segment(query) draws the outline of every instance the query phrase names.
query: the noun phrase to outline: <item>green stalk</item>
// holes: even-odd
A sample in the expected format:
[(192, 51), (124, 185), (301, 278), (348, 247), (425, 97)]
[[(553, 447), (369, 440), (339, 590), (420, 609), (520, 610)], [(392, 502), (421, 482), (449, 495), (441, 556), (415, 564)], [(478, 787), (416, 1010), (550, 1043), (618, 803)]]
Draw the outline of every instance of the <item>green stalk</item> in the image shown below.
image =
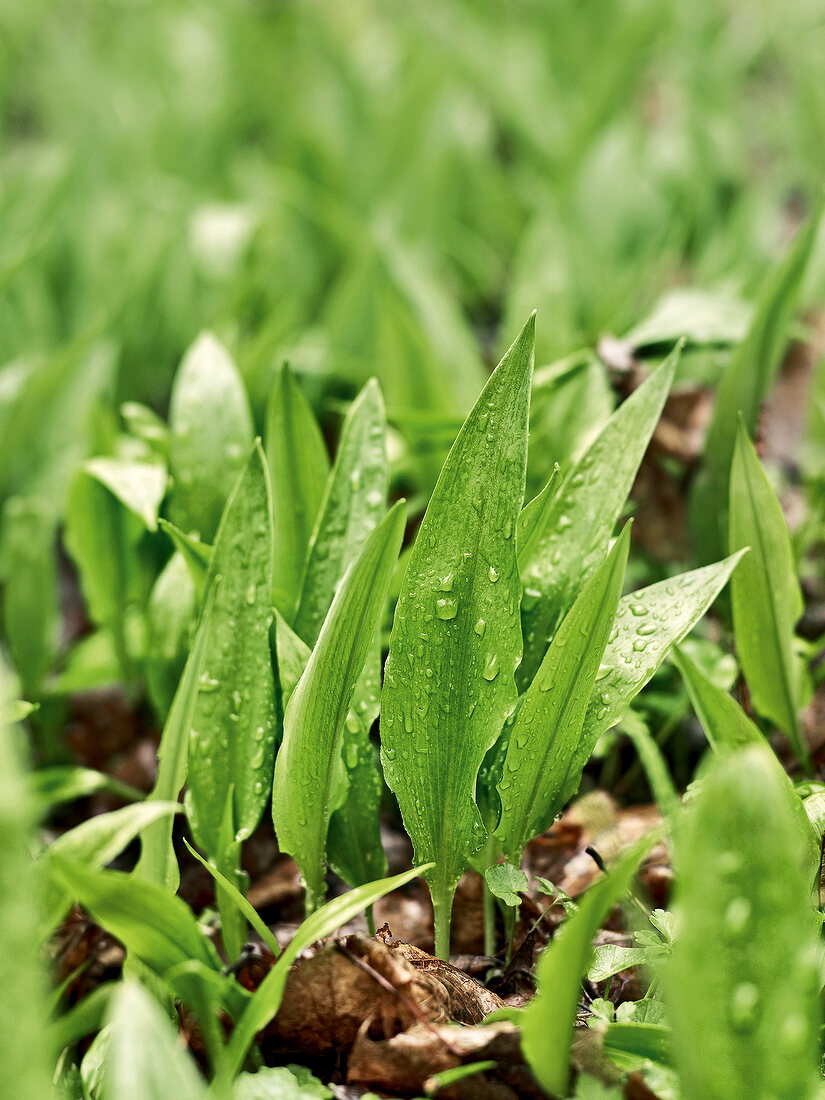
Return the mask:
[(434, 916), (435, 956), (445, 961), (449, 961), (451, 921), (453, 902), (455, 887), (450, 888), (443, 884), (430, 887)]

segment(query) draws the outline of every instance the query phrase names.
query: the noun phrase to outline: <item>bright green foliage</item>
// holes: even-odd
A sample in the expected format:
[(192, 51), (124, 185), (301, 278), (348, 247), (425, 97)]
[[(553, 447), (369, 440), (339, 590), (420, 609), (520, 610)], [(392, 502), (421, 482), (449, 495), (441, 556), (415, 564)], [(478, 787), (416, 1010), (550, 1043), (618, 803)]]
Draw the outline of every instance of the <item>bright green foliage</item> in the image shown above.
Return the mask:
[(495, 863), (484, 871), (485, 883), (492, 894), (511, 907), (517, 906), (520, 901), (519, 894), (528, 890), (528, 878), (524, 871), (510, 863)]
[(780, 365), (782, 356), (788, 341), (788, 326), (797, 308), (804, 275), (814, 246), (822, 205), (820, 201), (819, 211), (798, 234), (783, 260), (772, 273), (763, 290), (747, 334), (737, 347), (720, 379), (711, 423), (705, 443), (702, 468), (693, 488), (691, 503), (691, 513), (698, 557), (706, 562), (718, 557), (727, 548), (729, 503), (737, 499), (728, 479), (737, 439), (737, 419), (741, 415), (747, 432), (753, 434), (761, 405), (767, 397)]
[[(200, 625), (166, 720), (158, 749), (158, 767), (156, 780), (148, 801), (177, 799), (186, 781), (190, 736), (202, 678), (207, 643), (212, 625), (215, 589), (211, 589), (205, 604)], [(136, 869), (136, 873), (167, 887), (174, 894), (181, 878), (172, 842), (172, 820), (159, 822), (146, 828), (141, 837), (141, 856)]]
[[(604, 655), (599, 677), (592, 692), (584, 725), (584, 735), (577, 751), (577, 759), (580, 763), (579, 775), (600, 736), (621, 718), (634, 698), (649, 681), (670, 649), (684, 639), (710, 607), (735, 569), (742, 555), (739, 553), (712, 565), (678, 575), (622, 597)], [(568, 789), (567, 798), (572, 797), (578, 786), (577, 778), (575, 785)]]
[(301, 870), (307, 889), (307, 913), (311, 913), (323, 900), (325, 849), (330, 816), (346, 795), (341, 756), (343, 730), (352, 696), (373, 639), (401, 543), (406, 513), (400, 501), (366, 540), (359, 555), (347, 571), (333, 601), (308, 664), (285, 709), (283, 741), (276, 760), (273, 789), (273, 819), (281, 848), (293, 855)]
[(554, 632), (586, 580), (601, 561), (669, 392), (679, 355), (678, 347), (654, 374), (619, 407), (580, 460), (571, 469), (541, 517), (541, 527), (532, 534), (529, 559), (520, 554), (520, 568), (524, 594), (521, 606), (524, 635), (524, 657), (518, 672), (519, 687), (523, 691), (534, 677)]
[(171, 1096), (177, 1100), (205, 1100), (206, 1088), (192, 1058), (181, 1044), (168, 1018), (146, 990), (136, 981), (127, 981), (118, 990), (109, 1015), (108, 1041), (101, 1100), (168, 1100)]
[(159, 510), (167, 489), (167, 474), (164, 466), (157, 463), (109, 457), (96, 457), (88, 461), (84, 468), (89, 475), (95, 478), (111, 492), (113, 496), (140, 519), (148, 530), (153, 531), (157, 528)]
[(42, 876), (43, 909), (45, 916), (40, 930), (44, 938), (49, 935), (65, 916), (71, 906), (72, 896), (66, 894), (53, 873), (52, 862), (55, 858), (69, 859), (74, 863), (90, 868), (100, 869), (117, 857), (143, 830), (150, 827), (164, 817), (174, 815), (180, 807), (174, 802), (153, 801), (139, 803), (87, 819), (55, 839), (42, 853), (36, 864)]
[(501, 804), (501, 818), (495, 831), (508, 860), (518, 864), (528, 840), (547, 829), (561, 809), (580, 738), (587, 707), (611, 629), (623, 583), (629, 544), (630, 526), (626, 525), (609, 556), (590, 578), (559, 627), (537, 673), (522, 700), (511, 727), (501, 777), (497, 788)]
[(274, 753), (274, 685), (269, 644), (272, 539), (268, 479), (262, 450), (256, 446), (225, 508), (212, 553), (208, 585), (214, 594), (189, 747), (187, 813), (197, 842), (222, 866), (220, 827), (231, 788), (233, 793), (230, 817), (232, 836), (242, 839), (250, 834), (260, 819), (268, 798)]
[(814, 1095), (819, 1075), (819, 934), (822, 922), (812, 907), (805, 827), (797, 812), (796, 798), (775, 758), (765, 748), (754, 746), (718, 758), (708, 772), (676, 838), (680, 872), (675, 906), (676, 932), (666, 989), (673, 1028), (672, 1047), (684, 1100), (737, 1100), (741, 1097), (803, 1099)]
[(173, 524), (160, 517), (159, 522), (160, 528), (167, 534), (184, 559), (188, 568), (198, 596), (201, 597), (208, 578), (212, 552), (212, 546), (202, 541), (195, 535), (184, 532)]
[(445, 463), (415, 541), (395, 612), (381, 704), (382, 761), (388, 786), (395, 792), (418, 861), (431, 860), (436, 866), (427, 876), (436, 911), (438, 953), (447, 956), (453, 891), (468, 860), (483, 842), (483, 826), (474, 798), (476, 777), (487, 750), (492, 746), (517, 698), (514, 675), (522, 651), (518, 617), (519, 583), (514, 535), (522, 505), (526, 457), (529, 390), (533, 365), (534, 319), (532, 315), (488, 382), (460, 432)]
[(74, 765), (55, 765), (50, 767), (40, 768), (30, 776), (30, 784), (34, 795), (40, 806), (41, 813), (46, 813), (54, 807), (82, 798), (101, 791), (107, 791), (127, 802), (144, 800), (144, 792), (119, 781), (113, 777), (96, 770)]
[(47, 502), (36, 498), (12, 498), (6, 503), (2, 516), (2, 544), (0, 548), (0, 576), (3, 580), (2, 621), (5, 635), (25, 697), (36, 695), (42, 679), (54, 660), (58, 633), (58, 598), (55, 553), (55, 529), (52, 509)]
[(765, 740), (759, 729), (732, 697), (717, 685), (680, 649), (676, 649), (671, 657), (683, 680), (694, 710), (702, 725), (711, 748), (718, 753), (727, 751), (753, 744), (765, 744)]
[(150, 594), (146, 609), (147, 638), (146, 653), (142, 665), (151, 701), (157, 713), (162, 717), (167, 716), (186, 661), (191, 632), (197, 616), (197, 598), (195, 585), (185, 558), (181, 552), (175, 552), (159, 575)]
[[(0, 1095), (43, 1100), (50, 1096), (44, 1024), (46, 1013), (45, 987), (33, 929), (37, 927), (39, 904), (37, 881), (29, 854), (31, 836), (36, 822), (37, 806), (26, 781), (22, 731), (0, 718), (0, 989), (0, 1023), (3, 1039), (0, 1049)], [(0, 713), (14, 694), (11, 675), (0, 661)]]
[(225, 503), (245, 463), (252, 443), (253, 429), (246, 391), (237, 369), (223, 346), (209, 332), (201, 335), (186, 353), (176, 376), (170, 402), (170, 468), (174, 482), (171, 517), (184, 531), (197, 533), (204, 540), (211, 541), (217, 529)]
[(329, 476), (312, 535), (298, 605), (292, 625), (298, 635), (311, 646), (316, 642), (334, 595), (336, 587), (350, 562), (356, 557), (369, 532), (374, 529), (384, 514), (388, 485), (388, 474), (385, 439), (386, 427), (383, 401), (377, 381), (371, 380), (350, 408), (343, 427), (333, 468)]
[(803, 600), (796, 574), (789, 532), (778, 501), (745, 430), (740, 422), (730, 479), (730, 546), (734, 550), (747, 546), (751, 548), (734, 575), (731, 590), (734, 625), (738, 655), (755, 709), (786, 733), (799, 760), (807, 761), (807, 750), (802, 741), (798, 715), (801, 699), (801, 663), (794, 650), (794, 627), (803, 610)]
[(610, 911), (625, 895), (641, 860), (652, 845), (653, 839), (651, 835), (624, 854), (609, 874), (588, 890), (576, 912), (571, 915), (540, 958), (536, 973), (538, 993), (522, 1014), (522, 1048), (526, 1059), (540, 1084), (553, 1095), (566, 1096), (570, 1067), (570, 1049), (582, 977), (587, 969), (592, 953), (592, 941)]
[(329, 461), (324, 441), (310, 406), (291, 370), (284, 363), (270, 391), (266, 414), (265, 449), (269, 466), (272, 491), (275, 536), (273, 560), (273, 601), (280, 611), (291, 620), (298, 599), (309, 544), (324, 494), (329, 468)]

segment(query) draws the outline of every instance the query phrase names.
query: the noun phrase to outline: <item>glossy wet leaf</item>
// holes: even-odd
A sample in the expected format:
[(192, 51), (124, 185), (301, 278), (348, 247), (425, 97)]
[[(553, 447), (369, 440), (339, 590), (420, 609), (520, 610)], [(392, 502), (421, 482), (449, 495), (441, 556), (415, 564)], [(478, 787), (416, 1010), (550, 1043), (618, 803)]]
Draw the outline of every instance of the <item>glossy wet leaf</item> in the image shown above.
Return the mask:
[(797, 308), (804, 275), (813, 249), (821, 212), (821, 208), (800, 231), (782, 261), (771, 274), (761, 294), (747, 333), (732, 355), (719, 381), (712, 418), (705, 443), (702, 466), (693, 486), (690, 504), (690, 513), (698, 557), (706, 562), (720, 556), (728, 547), (729, 476), (736, 443), (738, 418), (741, 413), (748, 434), (755, 431), (760, 406), (767, 397), (777, 374), (788, 339), (788, 326)]
[(581, 741), (576, 755), (578, 775), (571, 771), (571, 784), (567, 789), (565, 802), (572, 797), (578, 787), (581, 773), (600, 736), (621, 718), (634, 698), (648, 682), (672, 647), (684, 639), (706, 612), (731, 575), (742, 555), (736, 554), (720, 562), (681, 574), (624, 596), (620, 599), (614, 623), (602, 661), (602, 667), (589, 701)]
[(225, 504), (246, 462), (253, 439), (252, 419), (243, 382), (227, 351), (213, 335), (204, 332), (186, 352), (175, 379), (170, 402), (170, 471), (174, 480), (171, 504), (171, 519), (186, 532), (195, 532), (208, 542), (212, 539), (218, 526)]
[(501, 817), (495, 832), (508, 859), (518, 865), (527, 842), (550, 826), (563, 805), (560, 799), (569, 785), (570, 767), (574, 766), (586, 710), (611, 629), (623, 583), (631, 530), (627, 524), (611, 553), (590, 578), (559, 627), (537, 673), (521, 701), (510, 730), (501, 778), (497, 788), (501, 805)]
[(358, 554), (369, 532), (375, 528), (384, 514), (388, 487), (388, 472), (385, 441), (386, 427), (383, 399), (377, 381), (370, 380), (350, 409), (344, 423), (333, 467), (328, 479), (311, 540), (293, 627), (297, 634), (311, 646), (316, 641), (340, 580), (349, 564)]
[(522, 1051), (536, 1079), (551, 1095), (566, 1096), (570, 1069), (570, 1050), (582, 978), (592, 957), (592, 941), (611, 910), (624, 896), (642, 859), (652, 845), (654, 837), (650, 836), (624, 854), (608, 875), (591, 887), (580, 901), (578, 910), (569, 917), (539, 959), (536, 974), (538, 989), (536, 996), (522, 1013)]
[(212, 553), (208, 585), (215, 590), (189, 747), (187, 811), (197, 843), (220, 864), (221, 823), (229, 789), (233, 787), (232, 832), (241, 839), (249, 836), (262, 816), (271, 784), (275, 729), (274, 686), (270, 649), (272, 542), (268, 479), (262, 450), (257, 444), (225, 508)]
[(167, 473), (165, 467), (160, 464), (110, 457), (97, 457), (88, 461), (84, 467), (87, 473), (95, 478), (104, 486), (152, 532), (157, 528), (159, 511), (167, 489)]
[[(202, 680), (204, 661), (214, 607), (214, 590), (210, 590), (206, 600), (200, 625), (173, 700), (162, 734), (157, 754), (158, 764), (156, 781), (147, 801), (171, 801), (177, 799), (186, 781), (191, 730)], [(135, 873), (163, 886), (176, 893), (180, 880), (179, 869), (172, 841), (172, 821), (162, 820), (144, 830), (141, 837), (141, 854)]]
[(307, 888), (308, 913), (323, 899), (326, 838), (331, 812), (342, 801), (341, 746), (344, 724), (355, 687), (371, 645), (401, 543), (404, 526), (404, 509), (400, 501), (367, 539), (359, 555), (348, 570), (336, 594), (306, 668), (285, 710), (283, 741), (276, 761), (273, 789), (273, 819), (280, 846), (297, 860)]
[(570, 470), (542, 516), (541, 528), (532, 535), (529, 557), (520, 555), (520, 570), (524, 593), (521, 610), (524, 637), (524, 657), (516, 678), (523, 692), (537, 671), (549, 643), (564, 613), (568, 610), (586, 580), (605, 555), (609, 541), (665, 403), (680, 354), (677, 348), (665, 361), (616, 411), (582, 457)]
[(682, 677), (695, 713), (702, 725), (711, 748), (717, 753), (743, 747), (749, 744), (765, 744), (765, 739), (760, 730), (731, 695), (712, 682), (683, 650), (677, 648), (671, 655), (671, 659)]
[(440, 940), (437, 953), (445, 955), (453, 892), (465, 865), (484, 840), (483, 827), (474, 797), (476, 777), (483, 760), (518, 698), (513, 677), (522, 650), (518, 616), (519, 584), (514, 537), (523, 499), (530, 383), (533, 365), (534, 321), (532, 316), (489, 380), (450, 451), (420, 527), (410, 558), (396, 609), (385, 674), (381, 708), (382, 761), (386, 780), (398, 799), (406, 830), (413, 841), (417, 860), (436, 863), (427, 878), (436, 905)]
[(177, 1100), (206, 1100), (206, 1087), (191, 1056), (183, 1045), (169, 1019), (144, 987), (134, 980), (128, 980), (122, 984), (114, 998), (109, 1018), (108, 1041), (101, 1100), (167, 1100), (171, 1096)]
[(814, 1095), (819, 1075), (819, 943), (821, 922), (811, 903), (806, 824), (784, 773), (767, 749), (755, 746), (715, 758), (676, 838), (680, 871), (675, 903), (675, 938), (665, 991), (673, 1027), (672, 1048), (685, 1100), (703, 1100), (710, 1096), (733, 1100), (744, 1096), (798, 1100)]
[(212, 546), (200, 540), (197, 536), (183, 531), (165, 519), (159, 518), (159, 526), (168, 536), (185, 561), (198, 596), (202, 595), (209, 574), (212, 552)]
[(112, 861), (144, 830), (164, 817), (174, 815), (180, 808), (175, 802), (146, 801), (90, 818), (57, 837), (38, 859), (37, 866), (42, 878), (44, 918), (42, 933), (46, 935), (60, 922), (70, 907), (72, 898), (61, 889), (53, 871), (53, 861), (59, 858), (69, 859), (76, 864), (98, 869)]
[(733, 551), (745, 546), (751, 547), (733, 577), (731, 591), (735, 637), (738, 655), (755, 710), (776, 724), (788, 737), (799, 761), (808, 759), (799, 724), (801, 664), (794, 650), (794, 627), (803, 610), (802, 596), (797, 578), (790, 537), (780, 505), (744, 428), (740, 425), (731, 469), (730, 544)]
[(53, 663), (58, 643), (59, 623), (58, 589), (55, 548), (55, 525), (52, 507), (45, 501), (35, 498), (17, 498), (7, 500), (2, 512), (2, 540), (0, 544), (0, 577), (3, 581), (2, 620), (5, 638), (19, 678), (23, 694), (29, 696), (36, 694), (44, 676)]
[(323, 438), (308, 401), (289, 367), (285, 363), (276, 377), (267, 402), (265, 446), (271, 478), (275, 535), (273, 561), (273, 601), (281, 612), (291, 619), (297, 603), (311, 536), (324, 494), (329, 468), (329, 459)]
[(235, 1072), (239, 1069), (256, 1034), (263, 1029), (276, 1014), (281, 1003), (290, 967), (300, 953), (312, 944), (329, 935), (386, 894), (405, 885), (428, 868), (422, 867), (409, 870), (400, 874), (358, 887), (328, 902), (305, 919), (288, 945), (253, 995), (241, 1018), (237, 1022), (228, 1046), (228, 1069)]
[[(25, 740), (21, 729), (0, 718), (0, 989), (0, 1024), (4, 1038), (0, 1050), (0, 1095), (11, 1097), (30, 1097), (39, 1100), (50, 1095), (48, 1064), (49, 1051), (44, 1027), (47, 1016), (46, 988), (36, 934), (40, 902), (37, 879), (32, 867), (30, 855), (38, 808), (27, 781)], [(0, 658), (0, 715), (18, 688), (4, 662)]]

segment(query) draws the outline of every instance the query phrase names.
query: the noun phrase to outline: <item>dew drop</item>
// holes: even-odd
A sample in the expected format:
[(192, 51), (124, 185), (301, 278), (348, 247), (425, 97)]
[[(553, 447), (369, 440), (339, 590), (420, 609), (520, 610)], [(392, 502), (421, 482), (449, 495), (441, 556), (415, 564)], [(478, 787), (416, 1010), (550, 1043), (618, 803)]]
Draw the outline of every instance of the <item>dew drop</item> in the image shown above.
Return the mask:
[(640, 603), (631, 603), (630, 606), (631, 613), (635, 616), (640, 617), (648, 614), (648, 610), (646, 606)]
[(646, 623), (639, 626), (637, 630), (637, 634), (643, 636), (649, 636), (655, 634), (658, 628), (655, 623)]
[(484, 635), (486, 628), (486, 622), (484, 618), (479, 618), (474, 626), (475, 633), (480, 636)]
[(493, 654), (488, 654), (486, 658), (483, 673), (484, 678), (489, 681), (493, 681), (498, 674), (499, 668), (497, 655)]
[(439, 619), (448, 620), (455, 618), (459, 604), (455, 598), (447, 597), (436, 600), (435, 607), (436, 614)]
[(496, 583), (500, 576), (499, 572), (493, 565), (489, 565), (489, 579), (491, 583)]
[(439, 591), (448, 592), (452, 590), (454, 583), (454, 573), (451, 571), (441, 579), (439, 586)]

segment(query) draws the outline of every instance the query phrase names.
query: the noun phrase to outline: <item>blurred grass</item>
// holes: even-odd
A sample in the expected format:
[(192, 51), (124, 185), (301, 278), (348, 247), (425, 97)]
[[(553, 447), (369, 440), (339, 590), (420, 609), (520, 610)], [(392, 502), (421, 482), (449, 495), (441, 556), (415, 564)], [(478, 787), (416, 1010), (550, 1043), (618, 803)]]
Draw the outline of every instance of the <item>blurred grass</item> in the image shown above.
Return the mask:
[[(751, 296), (825, 179), (825, 18), (820, 2), (613, 0), (345, 0), (4, 0), (0, 6), (0, 363), (0, 405), (18, 373), (59, 354), (81, 364), (104, 337), (114, 361), (106, 392), (163, 406), (178, 359), (199, 329), (209, 325), (229, 344), (247, 378), (256, 412), (283, 357), (308, 377), (312, 394), (347, 393), (372, 373), (380, 376), (391, 414), (415, 407), (451, 417), (467, 410), (483, 374), (534, 306), (539, 307), (538, 362), (551, 360), (635, 324), (669, 284), (688, 284)], [(813, 268), (822, 291), (825, 261)]]

